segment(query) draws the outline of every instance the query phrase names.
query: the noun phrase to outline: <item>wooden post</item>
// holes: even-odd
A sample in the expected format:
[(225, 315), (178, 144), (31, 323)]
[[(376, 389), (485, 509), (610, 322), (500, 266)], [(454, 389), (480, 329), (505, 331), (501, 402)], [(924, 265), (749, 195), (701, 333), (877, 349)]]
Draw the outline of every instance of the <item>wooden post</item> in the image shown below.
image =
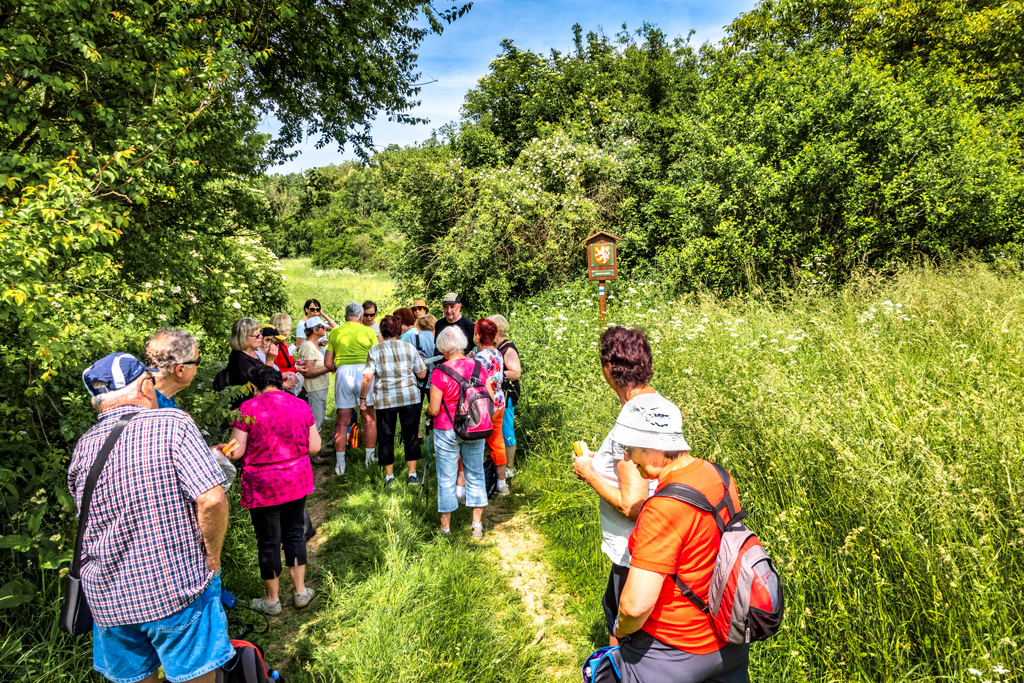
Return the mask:
[(606, 294), (606, 281), (617, 279), (617, 269), (616, 242), (622, 238), (600, 231), (584, 240), (587, 250), (588, 279), (592, 281), (598, 281), (599, 305), (600, 320), (603, 322), (606, 316), (607, 299)]

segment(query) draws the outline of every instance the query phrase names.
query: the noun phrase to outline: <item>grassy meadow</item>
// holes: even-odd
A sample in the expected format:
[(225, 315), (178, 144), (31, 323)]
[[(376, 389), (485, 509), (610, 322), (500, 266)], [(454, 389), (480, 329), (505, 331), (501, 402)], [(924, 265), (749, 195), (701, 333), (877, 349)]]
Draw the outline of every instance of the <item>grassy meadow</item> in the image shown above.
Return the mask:
[[(1021, 507), (1024, 382), (1022, 378), (1024, 290), (1019, 272), (1000, 274), (983, 265), (967, 264), (947, 270), (917, 269), (886, 281), (864, 277), (836, 295), (825, 297), (793, 293), (786, 301), (722, 300), (702, 295), (666, 297), (655, 282), (611, 282), (609, 323), (644, 327), (655, 353), (655, 387), (682, 408), (687, 438), (697, 456), (720, 462), (734, 472), (750, 521), (782, 571), (787, 601), (785, 630), (771, 641), (753, 646), (753, 681), (864, 681), (1015, 680), (1024, 666), (1019, 646), (1024, 646), (1024, 517)], [(599, 331), (595, 285), (583, 284), (551, 292), (511, 311), (511, 335), (524, 357), (522, 420), (523, 485), (532, 499), (533, 517), (544, 533), (563, 586), (577, 598), (572, 607), (580, 657), (603, 636), (599, 603), (609, 564), (601, 553), (596, 496), (571, 474), (571, 442), (577, 438), (599, 444), (613, 423), (619, 404), (601, 378), (596, 342)]]

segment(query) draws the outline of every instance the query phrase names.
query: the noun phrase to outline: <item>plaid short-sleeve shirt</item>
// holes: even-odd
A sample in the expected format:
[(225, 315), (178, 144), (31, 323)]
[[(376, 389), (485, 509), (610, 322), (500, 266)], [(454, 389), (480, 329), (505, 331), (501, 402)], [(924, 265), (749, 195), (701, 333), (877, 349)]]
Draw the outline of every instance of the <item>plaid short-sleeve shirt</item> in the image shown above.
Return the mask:
[(388, 339), (373, 346), (370, 350), (363, 375), (377, 375), (374, 390), (374, 409), (396, 408), (422, 401), (416, 381), (415, 373), (426, 371), (426, 366), (413, 345), (397, 339)]
[(226, 480), (190, 415), (176, 409), (152, 410), (135, 406), (120, 406), (103, 411), (97, 423), (79, 439), (72, 456), (68, 476), (68, 486), (79, 508), (88, 473), (103, 444), (118, 419), (126, 413), (137, 412), (116, 443), (100, 475), (93, 494), (84, 537), (81, 574), (83, 588), (96, 624), (103, 626), (143, 624), (178, 612), (206, 589), (214, 575), (206, 567), (204, 542), (198, 523), (195, 498)]

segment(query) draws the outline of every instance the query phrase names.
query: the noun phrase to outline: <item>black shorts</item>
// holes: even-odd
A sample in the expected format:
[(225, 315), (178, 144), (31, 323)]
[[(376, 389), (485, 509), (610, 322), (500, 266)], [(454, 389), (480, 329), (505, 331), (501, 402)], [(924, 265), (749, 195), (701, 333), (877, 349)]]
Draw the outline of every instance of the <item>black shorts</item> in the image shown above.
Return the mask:
[(610, 573), (607, 586), (602, 601), (602, 605), (609, 634), (613, 633), (614, 623), (618, 614), (619, 601), (630, 567), (613, 564)]

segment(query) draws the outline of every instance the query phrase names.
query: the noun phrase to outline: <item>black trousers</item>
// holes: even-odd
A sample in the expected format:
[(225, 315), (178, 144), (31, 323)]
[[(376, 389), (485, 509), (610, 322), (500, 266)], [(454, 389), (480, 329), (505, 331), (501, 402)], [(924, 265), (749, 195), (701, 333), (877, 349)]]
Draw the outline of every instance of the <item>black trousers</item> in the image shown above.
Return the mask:
[(378, 434), (378, 463), (382, 466), (393, 465), (395, 461), (394, 452), (396, 421), (400, 422), (406, 461), (418, 461), (421, 457), (421, 446), (418, 433), (422, 403), (414, 403), (403, 406), (376, 410), (376, 419)]
[(614, 622), (618, 616), (619, 606), (619, 602), (624, 585), (629, 572), (629, 567), (615, 564), (613, 563), (604, 595), (602, 601), (602, 605), (610, 635), (613, 634)]
[(288, 567), (307, 564), (307, 553), (304, 522), (305, 496), (294, 501), (267, 507), (251, 508), (250, 513), (257, 541), (258, 560), (261, 578), (267, 580), (276, 578), (282, 573), (281, 553), (282, 545)]

